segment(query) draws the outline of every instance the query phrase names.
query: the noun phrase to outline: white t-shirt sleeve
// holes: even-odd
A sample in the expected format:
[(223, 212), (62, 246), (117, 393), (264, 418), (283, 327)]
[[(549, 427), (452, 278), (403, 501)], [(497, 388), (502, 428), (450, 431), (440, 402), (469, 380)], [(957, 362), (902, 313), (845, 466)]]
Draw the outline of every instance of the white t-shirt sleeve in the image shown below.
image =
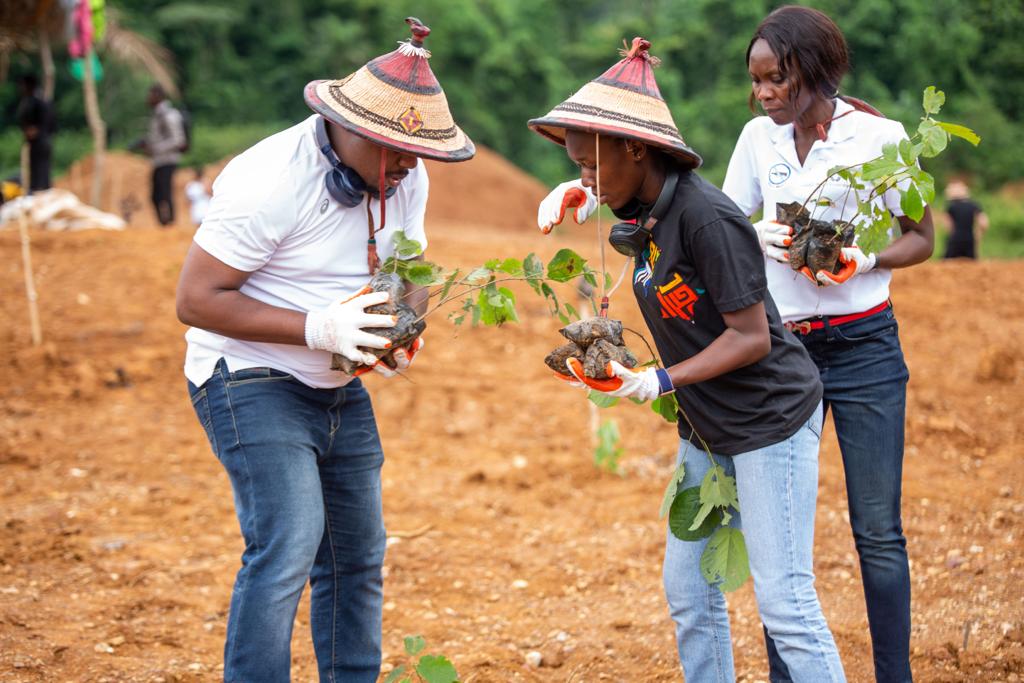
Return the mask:
[(722, 190), (741, 210), (747, 216), (751, 216), (762, 207), (763, 201), (761, 186), (756, 163), (754, 137), (758, 120), (754, 119), (746, 124), (737, 142), (729, 163)]
[(282, 174), (271, 182), (254, 182), (250, 185), (246, 183), (254, 179), (224, 174), (218, 178), (208, 211), (194, 238), (195, 243), (208, 253), (232, 268), (246, 272), (254, 272), (266, 264), (277, 249), (282, 240), (296, 227), (298, 218), (294, 192), (286, 175)]
[(417, 166), (409, 175), (416, 174), (415, 182), (411, 183), (404, 223), (402, 228), (407, 238), (417, 241), (425, 252), (428, 242), (425, 227), (425, 215), (429, 190), (429, 179), (425, 165), (421, 159)]

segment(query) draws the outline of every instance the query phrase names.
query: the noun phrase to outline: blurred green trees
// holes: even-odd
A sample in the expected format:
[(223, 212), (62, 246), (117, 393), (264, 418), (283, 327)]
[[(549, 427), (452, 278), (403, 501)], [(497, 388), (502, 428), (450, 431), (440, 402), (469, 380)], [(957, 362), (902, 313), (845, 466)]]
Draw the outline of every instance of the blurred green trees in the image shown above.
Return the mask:
[[(706, 158), (706, 176), (719, 182), (739, 131), (750, 115), (744, 54), (753, 28), (777, 3), (756, 0), (639, 0), (629, 3), (600, 0), (428, 0), (384, 3), (367, 0), (185, 0), (111, 0), (123, 25), (161, 42), (176, 55), (180, 85), (201, 144), (191, 153), (194, 161), (208, 161), (308, 115), (300, 93), (308, 80), (343, 76), (408, 36), (403, 17), (413, 13), (434, 29), (426, 44), (433, 51), (432, 66), (444, 86), (454, 114), (473, 139), (496, 150), (549, 183), (571, 172), (563, 154), (525, 128), (526, 119), (542, 114), (613, 63), (623, 39), (643, 34), (664, 63), (655, 73), (685, 139)], [(932, 83), (950, 94), (949, 116), (972, 125), (985, 140), (977, 150), (959, 146), (928, 169), (939, 177), (965, 170), (989, 188), (1024, 175), (1024, 155), (1019, 152), (1024, 114), (1024, 52), (1017, 46), (1024, 29), (1024, 5), (1018, 0), (816, 0), (810, 3), (829, 13), (845, 31), (855, 66), (842, 91), (868, 100), (889, 116), (915, 125), (921, 88)], [(113, 147), (125, 145), (141, 133), (148, 113), (144, 104), (146, 81), (111, 63), (99, 92)], [(68, 74), (66, 57), (58, 50), (57, 110), (69, 141), (85, 125), (79, 89)], [(0, 136), (0, 172), (9, 171), (17, 137), (8, 130)], [(11, 78), (0, 86), (0, 110), (7, 121), (17, 92)], [(34, 59), (23, 55), (12, 60), (11, 77), (34, 67)]]

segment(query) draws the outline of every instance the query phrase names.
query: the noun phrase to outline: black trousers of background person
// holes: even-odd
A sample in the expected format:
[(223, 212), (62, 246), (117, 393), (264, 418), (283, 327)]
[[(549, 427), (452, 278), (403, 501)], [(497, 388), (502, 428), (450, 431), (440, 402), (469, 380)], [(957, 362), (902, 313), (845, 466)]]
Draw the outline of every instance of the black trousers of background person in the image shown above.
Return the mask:
[(176, 169), (176, 164), (167, 164), (154, 167), (152, 177), (152, 200), (159, 222), (163, 226), (174, 224), (173, 179), (173, 175)]
[(52, 144), (48, 138), (44, 140), (36, 140), (29, 143), (29, 190), (33, 192), (51, 189), (51, 168)]

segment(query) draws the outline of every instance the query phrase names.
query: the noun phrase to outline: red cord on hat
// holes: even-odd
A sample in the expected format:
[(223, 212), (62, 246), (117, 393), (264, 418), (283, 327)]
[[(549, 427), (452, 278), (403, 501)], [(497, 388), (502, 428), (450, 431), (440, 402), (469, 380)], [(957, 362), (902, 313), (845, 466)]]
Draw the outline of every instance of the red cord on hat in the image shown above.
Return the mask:
[(386, 193), (385, 188), (386, 172), (386, 149), (382, 147), (381, 152), (379, 170), (378, 187), (380, 206), (380, 226), (375, 228), (368, 198), (367, 203), (368, 233), (367, 247), (368, 251), (368, 265), (370, 274), (374, 275), (380, 266), (380, 260), (378, 255), (375, 234), (385, 227), (386, 219)]

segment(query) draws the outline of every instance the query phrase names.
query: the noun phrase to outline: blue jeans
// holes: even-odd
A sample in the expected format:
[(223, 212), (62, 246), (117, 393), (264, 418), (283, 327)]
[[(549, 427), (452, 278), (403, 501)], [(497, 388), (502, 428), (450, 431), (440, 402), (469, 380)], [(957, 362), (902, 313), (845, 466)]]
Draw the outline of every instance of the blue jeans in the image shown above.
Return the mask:
[[(741, 513), (734, 516), (730, 524), (743, 529), (759, 612), (796, 681), (810, 683), (825, 683), (846, 681), (838, 651), (823, 614), (815, 589), (812, 562), (815, 507), (818, 483), (818, 452), (822, 412), (818, 410), (792, 437), (775, 444), (731, 457), (714, 456), (716, 462), (736, 478)], [(664, 563), (664, 586), (671, 614), (676, 626), (677, 645), (687, 683), (731, 683), (735, 678), (726, 600), (718, 588), (707, 584), (699, 569), (699, 561), (708, 539), (693, 543), (677, 539), (669, 530)], [(682, 440), (678, 459), (686, 462), (686, 473), (680, 489), (699, 486), (710, 466), (707, 454)]]
[(284, 373), (265, 367), (228, 372), (222, 359), (210, 379), (198, 388), (188, 383), (193, 405), (215, 453), (229, 475), (245, 547), (232, 593), (224, 657), (224, 680), (231, 682), (256, 683), (290, 681), (290, 640), (298, 603), (307, 578), (311, 587), (311, 630), (321, 681), (375, 683), (381, 662), (382, 602), (382, 567), (385, 551), (380, 475), (383, 454), (368, 393), (358, 379), (339, 389), (313, 389)]
[[(831, 409), (844, 465), (850, 520), (862, 573), (877, 683), (907, 683), (913, 680), (908, 656), (911, 625), (909, 565), (901, 518), (901, 494), (907, 373), (899, 341), (898, 326), (891, 307), (870, 317), (839, 326), (812, 331), (809, 335), (797, 335), (818, 367), (824, 387), (824, 410)], [(792, 680), (771, 639), (767, 637), (772, 683), (782, 683)]]

